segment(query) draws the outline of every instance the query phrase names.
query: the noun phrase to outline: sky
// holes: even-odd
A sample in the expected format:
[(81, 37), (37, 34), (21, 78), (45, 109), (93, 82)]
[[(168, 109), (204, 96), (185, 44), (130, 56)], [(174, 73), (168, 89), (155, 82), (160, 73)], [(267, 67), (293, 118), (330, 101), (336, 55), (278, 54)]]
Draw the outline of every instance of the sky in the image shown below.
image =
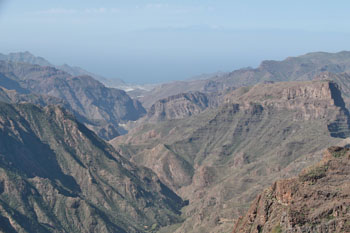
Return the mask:
[(257, 67), (262, 60), (281, 60), (290, 56), (296, 56), (315, 51), (336, 52), (350, 49), (350, 13), (350, 1), (342, 0), (309, 0), (305, 1), (257, 0), (129, 0), (86, 0), (82, 1), (72, 0), (0, 0), (0, 53), (27, 51), (47, 59), (57, 65), (65, 63), (83, 68), (109, 78), (119, 78), (129, 83), (154, 83), (185, 79), (200, 74), (221, 71), (225, 72), (244, 67)]

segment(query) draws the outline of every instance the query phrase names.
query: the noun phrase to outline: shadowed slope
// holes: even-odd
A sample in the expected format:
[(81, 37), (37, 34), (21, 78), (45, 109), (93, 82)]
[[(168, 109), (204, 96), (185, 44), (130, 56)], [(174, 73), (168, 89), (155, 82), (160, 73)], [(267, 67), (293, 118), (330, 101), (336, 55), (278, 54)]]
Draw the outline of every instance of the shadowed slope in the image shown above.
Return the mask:
[(40, 108), (30, 104), (11, 105), (0, 102), (0, 215), (6, 229), (14, 229), (18, 231), (41, 232), (146, 232), (153, 226), (158, 227), (180, 221), (179, 210), (183, 204), (182, 200), (164, 185), (159, 180), (150, 170), (137, 167), (123, 158), (111, 147), (80, 123), (62, 108), (52, 106)]

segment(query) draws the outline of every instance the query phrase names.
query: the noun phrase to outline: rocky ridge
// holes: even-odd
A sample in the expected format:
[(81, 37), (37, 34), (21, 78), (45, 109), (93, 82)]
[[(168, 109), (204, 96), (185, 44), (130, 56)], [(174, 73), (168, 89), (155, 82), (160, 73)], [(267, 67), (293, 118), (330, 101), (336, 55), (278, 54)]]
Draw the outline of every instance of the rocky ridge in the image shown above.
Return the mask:
[(323, 159), (317, 164), (306, 169), (300, 173), (298, 177), (284, 180), (280, 180), (276, 182), (270, 187), (257, 196), (246, 215), (238, 220), (234, 228), (233, 233), (266, 232), (316, 232), (324, 233), (331, 232), (350, 232), (350, 186), (349, 182), (350, 174), (350, 152), (348, 148), (338, 147), (331, 147), (325, 151)]

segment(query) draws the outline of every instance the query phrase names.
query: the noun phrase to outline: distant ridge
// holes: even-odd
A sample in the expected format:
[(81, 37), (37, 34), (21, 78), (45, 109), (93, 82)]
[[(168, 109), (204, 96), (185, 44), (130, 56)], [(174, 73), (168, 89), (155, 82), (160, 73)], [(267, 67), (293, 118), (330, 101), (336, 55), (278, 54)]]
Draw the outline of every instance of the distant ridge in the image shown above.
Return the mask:
[(34, 64), (42, 66), (47, 66), (56, 67), (56, 68), (64, 71), (72, 75), (73, 76), (79, 76), (86, 75), (90, 76), (99, 81), (109, 86), (110, 83), (113, 83), (115, 85), (125, 85), (125, 84), (122, 80), (118, 79), (109, 80), (109, 79), (85, 70), (79, 67), (75, 66), (71, 66), (67, 64), (59, 65), (54, 65), (52, 64), (44, 58), (42, 57), (36, 56), (27, 51), (25, 52), (10, 53), (6, 55), (0, 53), (0, 60), (1, 60), (24, 63)]
[(206, 77), (206, 79), (186, 81), (177, 81), (170, 83), (166, 83), (157, 87), (151, 91), (143, 93), (143, 96), (139, 98), (139, 99), (147, 109), (148, 108), (159, 99), (163, 99), (180, 93), (198, 91), (205, 93), (218, 92), (223, 91), (228, 88), (235, 88), (254, 85), (258, 83), (265, 82), (297, 81), (310, 80), (320, 73), (328, 71), (336, 74), (350, 71), (350, 51), (342, 51), (337, 53), (315, 52), (296, 57), (289, 57), (281, 61), (266, 60), (261, 62), (260, 66), (256, 68), (246, 68), (240, 69), (227, 73), (216, 74), (211, 77)]

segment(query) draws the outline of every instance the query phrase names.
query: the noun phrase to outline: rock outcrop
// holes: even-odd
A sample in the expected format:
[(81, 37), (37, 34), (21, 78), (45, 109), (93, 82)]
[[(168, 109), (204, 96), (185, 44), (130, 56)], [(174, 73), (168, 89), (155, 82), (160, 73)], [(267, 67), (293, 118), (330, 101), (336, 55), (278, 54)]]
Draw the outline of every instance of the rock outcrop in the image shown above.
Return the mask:
[(243, 232), (241, 233), (293, 232), (317, 232), (321, 233), (340, 232), (350, 232), (350, 152), (348, 148), (336, 147), (331, 147), (325, 152), (322, 161), (317, 164), (302, 171), (298, 177), (285, 180), (279, 180), (263, 192), (255, 199), (246, 215), (238, 220), (234, 228), (233, 233)]
[(335, 82), (339, 86), (342, 93), (342, 96), (346, 105), (347, 108), (350, 109), (350, 77), (349, 73), (340, 73), (322, 72), (322, 73), (314, 77), (314, 80), (324, 80), (331, 81)]

